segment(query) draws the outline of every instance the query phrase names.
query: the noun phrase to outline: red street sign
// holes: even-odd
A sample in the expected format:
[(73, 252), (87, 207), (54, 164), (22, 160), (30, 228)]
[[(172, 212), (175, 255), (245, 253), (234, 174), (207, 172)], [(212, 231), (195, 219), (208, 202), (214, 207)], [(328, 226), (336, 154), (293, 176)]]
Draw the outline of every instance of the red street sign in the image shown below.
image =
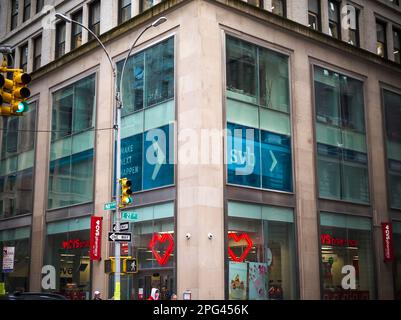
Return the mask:
[(121, 255), (128, 255), (129, 253), (129, 243), (127, 242), (122, 242), (120, 247), (121, 249)]
[(101, 247), (102, 225), (102, 217), (92, 216), (91, 219), (90, 240), (90, 244), (89, 255), (91, 260), (100, 260), (101, 258)]
[(384, 251), (384, 262), (390, 262), (394, 260), (393, 241), (392, 223), (382, 223), (383, 246), (383, 247)]

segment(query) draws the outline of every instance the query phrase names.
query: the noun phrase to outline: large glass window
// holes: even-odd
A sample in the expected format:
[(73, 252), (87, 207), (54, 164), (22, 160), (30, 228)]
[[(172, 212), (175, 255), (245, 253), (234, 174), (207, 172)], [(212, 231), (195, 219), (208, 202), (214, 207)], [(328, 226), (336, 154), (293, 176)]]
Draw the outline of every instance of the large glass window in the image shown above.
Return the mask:
[[(0, 288), (4, 289), (3, 294), (11, 294), (17, 291), (28, 291), (29, 285), (30, 247), (30, 227), (22, 227), (24, 228), (10, 229), (0, 231)], [(3, 263), (4, 259), (6, 259), (7, 263)]]
[[(122, 256), (130, 256), (137, 259), (138, 265), (138, 273), (122, 275), (121, 283), (121, 299), (126, 300), (146, 300), (150, 295), (152, 288), (158, 288), (161, 294), (160, 298), (163, 300), (169, 300), (172, 293), (176, 293), (176, 280), (175, 276), (176, 270), (175, 257), (176, 251), (175, 247), (174, 206), (172, 202), (134, 209), (138, 216), (138, 220), (134, 223), (130, 223), (130, 231), (133, 237), (132, 242), (123, 244), (123, 249), (127, 245), (125, 250), (122, 250)], [(110, 274), (110, 296), (112, 296), (114, 283), (114, 274)]]
[(355, 217), (331, 213), (321, 213), (320, 218), (321, 225), (320, 229), (321, 257), (321, 271), (323, 290), (323, 300), (362, 300), (375, 299), (374, 273), (371, 222), (370, 218)]
[(36, 103), (30, 103), (30, 110), (21, 117), (2, 117), (2, 124), (3, 129), (2, 133), (1, 154), (0, 179), (0, 219), (23, 214), (32, 213), (33, 205), (33, 177), (34, 155), (34, 149), (36, 122)]
[[(136, 54), (128, 60), (124, 74), (123, 88), (122, 92), (123, 100), (121, 146), (121, 175), (132, 180), (134, 191), (146, 190), (174, 184), (174, 126), (175, 114), (174, 91), (174, 39), (170, 38), (150, 48)], [(121, 73), (122, 62), (120, 62), (118, 68)]]
[(49, 223), (47, 225), (47, 231), (45, 257), (45, 264), (53, 266), (56, 271), (56, 288), (54, 292), (64, 295), (69, 299), (74, 300), (87, 300), (91, 299), (91, 264), (89, 256), (90, 217), (81, 218)]
[(44, 0), (37, 0), (36, 5), (36, 13), (40, 12), (43, 8), (44, 6)]
[(395, 290), (395, 299), (397, 300), (401, 300), (401, 222), (399, 221), (395, 222), (394, 220), (393, 225), (393, 233), (394, 253), (395, 261), (394, 266), (394, 270)]
[(227, 60), (226, 64), (227, 80), (227, 157), (228, 183), (238, 185), (292, 192), (292, 167), (290, 113), (290, 99), (288, 57), (270, 50), (227, 36)]
[(229, 299), (236, 300), (270, 300), (297, 299), (298, 295), (297, 290), (295, 235), (293, 209), (256, 205), (234, 202), (228, 202), (228, 265), (229, 269), (228, 284)]
[(48, 199), (48, 207), (49, 209), (93, 201), (93, 159), (94, 137), (95, 113), (96, 108), (95, 103), (95, 75), (91, 75), (75, 83), (55, 92), (53, 96), (52, 121), (52, 129)]
[(383, 90), (383, 99), (385, 115), (385, 123), (387, 151), (388, 171), (388, 188), (390, 204), (391, 208), (401, 209), (401, 134), (401, 95), (387, 90)]
[(316, 128), (319, 192), (320, 197), (364, 203), (369, 203), (368, 165), (367, 156), (364, 112), (363, 83), (344, 75), (319, 67), (315, 67), (315, 94)]

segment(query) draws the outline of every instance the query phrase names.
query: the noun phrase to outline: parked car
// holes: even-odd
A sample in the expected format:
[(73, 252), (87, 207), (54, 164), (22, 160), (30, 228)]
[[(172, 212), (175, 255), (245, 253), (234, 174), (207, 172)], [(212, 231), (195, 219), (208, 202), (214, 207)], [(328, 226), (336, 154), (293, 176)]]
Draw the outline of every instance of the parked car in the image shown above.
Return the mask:
[(64, 296), (59, 294), (51, 293), (31, 292), (14, 292), (16, 293), (5, 295), (0, 296), (0, 300), (66, 300), (68, 299)]

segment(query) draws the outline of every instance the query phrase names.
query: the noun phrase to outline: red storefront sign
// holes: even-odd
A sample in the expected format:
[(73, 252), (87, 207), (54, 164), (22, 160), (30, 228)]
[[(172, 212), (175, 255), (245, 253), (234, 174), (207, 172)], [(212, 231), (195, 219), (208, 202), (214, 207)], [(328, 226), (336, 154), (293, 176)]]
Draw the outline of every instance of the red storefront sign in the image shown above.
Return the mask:
[(102, 224), (102, 217), (92, 216), (91, 219), (90, 240), (90, 244), (89, 255), (91, 260), (100, 260), (101, 258), (101, 246)]
[(228, 236), (229, 240), (232, 239), (236, 242), (239, 242), (244, 239), (247, 244), (247, 246), (245, 249), (242, 253), (240, 257), (237, 257), (230, 247), (228, 247), (228, 252), (233, 261), (238, 262), (242, 262), (246, 257), (253, 246), (253, 243), (247, 233), (242, 233), (241, 235), (237, 236), (237, 234), (233, 233), (229, 233)]
[(390, 223), (382, 223), (383, 246), (384, 254), (384, 262), (389, 262), (393, 261), (394, 257), (393, 244), (393, 239), (392, 224)]
[(70, 239), (72, 240), (68, 240), (62, 241), (62, 248), (66, 250), (73, 249), (79, 249), (86, 248), (90, 246), (89, 241), (85, 240), (75, 239)]
[(323, 245), (342, 246), (356, 247), (358, 245), (358, 241), (357, 240), (338, 238), (336, 238), (329, 234), (322, 234), (321, 237), (321, 244)]
[[(155, 233), (152, 238), (149, 244), (149, 246), (152, 251), (153, 255), (159, 264), (159, 265), (163, 266), (163, 265), (167, 264), (168, 260), (174, 249), (174, 242), (173, 238), (170, 233), (163, 234), (159, 234)], [(164, 243), (167, 242), (168, 246), (163, 256), (160, 256), (157, 249), (156, 250), (156, 246), (158, 243), (162, 244)]]

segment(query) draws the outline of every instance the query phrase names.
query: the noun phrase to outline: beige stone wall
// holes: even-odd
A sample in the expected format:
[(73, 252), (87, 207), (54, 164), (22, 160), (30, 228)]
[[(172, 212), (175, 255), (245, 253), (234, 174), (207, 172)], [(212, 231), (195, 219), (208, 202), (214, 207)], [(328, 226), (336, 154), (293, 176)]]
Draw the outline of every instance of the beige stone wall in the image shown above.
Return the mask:
[[(151, 29), (142, 37), (137, 49), (142, 49), (170, 35), (175, 35), (176, 65), (176, 101), (178, 137), (176, 143), (176, 154), (180, 160), (180, 152), (188, 145), (184, 130), (193, 130), (200, 134), (203, 129), (224, 129), (225, 117), (224, 91), (225, 67), (223, 62), (224, 33), (228, 32), (236, 36), (266, 47), (286, 52), (290, 55), (292, 99), (292, 129), (295, 176), (296, 208), (299, 282), (301, 299), (320, 299), (318, 217), (314, 152), (315, 147), (311, 64), (316, 62), (352, 75), (366, 78), (365, 96), (368, 128), (370, 169), (375, 232), (376, 272), (381, 273), (377, 281), (379, 298), (392, 298), (391, 268), (381, 262), (381, 251), (380, 222), (388, 220), (385, 181), (382, 119), (379, 86), (380, 81), (401, 89), (401, 71), (376, 62), (372, 59), (368, 61), (351, 51), (344, 51), (330, 43), (324, 44), (291, 31), (286, 31), (266, 22), (206, 1), (194, 0), (164, 14), (169, 20), (156, 29)], [(184, 290), (191, 289), (193, 299), (224, 299), (224, 240), (226, 236), (224, 229), (224, 139), (220, 138), (213, 145), (221, 153), (221, 162), (216, 164), (191, 165), (180, 162), (176, 165), (177, 197), (177, 293), (180, 298)], [(97, 48), (77, 57), (67, 64), (60, 63), (58, 67), (34, 81), (31, 86), (32, 94), (39, 94), (38, 127), (42, 130), (51, 130), (51, 95), (49, 91), (56, 86), (62, 86), (72, 79), (79, 79), (85, 71), (97, 72), (97, 128), (113, 127), (113, 97), (111, 93), (112, 78), (108, 62), (102, 50)], [(32, 244), (32, 253), (30, 287), (32, 291), (40, 290), (40, 274), (43, 258), (45, 212), (47, 204), (48, 161), (50, 133), (39, 133), (37, 139)], [(110, 200), (112, 185), (112, 163), (113, 142), (112, 129), (96, 132), (95, 159), (95, 190), (94, 201), (95, 215), (104, 216), (102, 250), (103, 259), (109, 254), (106, 237), (110, 214), (103, 210), (103, 204)], [(138, 33), (138, 27), (106, 44), (113, 58), (121, 59)], [(103, 272), (103, 261), (94, 263), (93, 288), (107, 292), (107, 279)], [(190, 241), (184, 237), (188, 231), (192, 235)], [(207, 236), (209, 232), (215, 235), (211, 241)]]

